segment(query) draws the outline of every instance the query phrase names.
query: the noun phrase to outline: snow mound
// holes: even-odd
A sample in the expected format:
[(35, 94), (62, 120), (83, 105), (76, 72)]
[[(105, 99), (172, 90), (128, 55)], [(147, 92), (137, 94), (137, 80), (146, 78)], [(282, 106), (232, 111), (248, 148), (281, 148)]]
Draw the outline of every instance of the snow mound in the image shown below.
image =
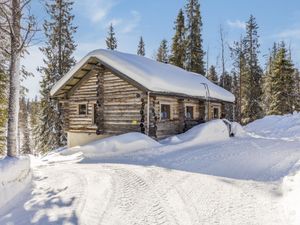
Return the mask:
[(283, 204), (285, 211), (286, 217), (291, 225), (299, 225), (300, 223), (300, 210), (299, 206), (300, 192), (300, 161), (298, 161), (293, 168), (288, 176), (284, 176), (282, 184), (283, 196)]
[(226, 125), (222, 120), (218, 119), (219, 120), (214, 120), (195, 126), (186, 132), (175, 136), (170, 137), (165, 139), (160, 142), (162, 144), (177, 144), (185, 142), (185, 143), (196, 144), (208, 143), (217, 141), (221, 141), (225, 140), (229, 138), (229, 133), (228, 129)]
[(61, 155), (70, 155), (76, 153), (82, 153), (84, 158), (89, 158), (94, 160), (98, 158), (117, 156), (122, 154), (136, 151), (144, 149), (148, 149), (158, 147), (161, 145), (151, 138), (141, 133), (135, 132), (110, 137), (95, 141), (83, 146), (75, 147), (65, 150), (60, 152)]
[(236, 137), (243, 137), (247, 136), (247, 134), (243, 127), (238, 123), (236, 122), (232, 122), (231, 125), (231, 131), (234, 135)]
[(300, 141), (300, 113), (293, 113), (295, 114), (279, 115), (271, 115), (255, 121), (245, 126), (245, 130), (250, 133), (254, 135), (268, 138), (273, 139), (280, 139), (290, 141)]
[(30, 161), (29, 157), (23, 158), (5, 158), (0, 160), (0, 209), (8, 203), (28, 186), (31, 180)]

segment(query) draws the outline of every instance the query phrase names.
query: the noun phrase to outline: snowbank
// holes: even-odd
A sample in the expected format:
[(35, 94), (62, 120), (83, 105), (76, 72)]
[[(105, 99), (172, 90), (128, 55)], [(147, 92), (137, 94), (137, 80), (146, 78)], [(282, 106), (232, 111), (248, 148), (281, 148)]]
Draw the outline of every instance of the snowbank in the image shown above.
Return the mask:
[(0, 161), (0, 209), (21, 192), (28, 186), (31, 180), (30, 161), (29, 157), (23, 158), (5, 158), (1, 160)]
[(300, 141), (300, 113), (293, 113), (295, 114), (290, 114), (279, 116), (281, 115), (271, 115), (255, 121), (245, 126), (245, 130), (255, 135), (268, 138), (288, 140), (289, 141), (294, 141), (292, 140)]
[(236, 137), (243, 137), (247, 136), (247, 134), (243, 127), (238, 123), (236, 122), (232, 122), (231, 125), (231, 131), (234, 135)]
[(282, 186), (283, 196), (283, 204), (285, 211), (286, 217), (291, 225), (299, 225), (300, 223), (300, 210), (299, 206), (300, 194), (300, 161), (298, 161), (298, 162), (291, 171), (289, 175), (283, 178)]
[(193, 144), (197, 144), (208, 143), (217, 141), (221, 141), (225, 140), (229, 138), (229, 132), (227, 127), (223, 121), (219, 119), (218, 120), (214, 120), (195, 126), (186, 132), (175, 136), (170, 137), (161, 141), (160, 143), (165, 145), (172, 144), (186, 143)]
[(160, 146), (160, 144), (151, 138), (143, 134), (135, 132), (124, 134), (115, 136), (92, 142), (84, 146), (74, 147), (60, 152), (61, 155), (72, 155), (75, 153), (82, 153), (82, 156), (86, 159), (90, 159), (95, 160), (99, 158), (102, 158), (116, 156), (126, 153), (132, 152), (144, 149), (154, 148)]

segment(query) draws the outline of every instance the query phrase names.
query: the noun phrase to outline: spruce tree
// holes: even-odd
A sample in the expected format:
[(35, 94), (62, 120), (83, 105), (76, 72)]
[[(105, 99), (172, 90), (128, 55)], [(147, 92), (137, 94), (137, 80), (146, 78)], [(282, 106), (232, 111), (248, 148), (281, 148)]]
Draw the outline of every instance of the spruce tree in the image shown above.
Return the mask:
[(211, 65), (208, 72), (207, 77), (209, 80), (216, 84), (217, 84), (219, 83), (218, 78), (218, 77), (215, 66)]
[[(233, 80), (230, 74), (225, 70), (221, 76), (220, 75), (219, 85), (230, 92), (232, 92), (232, 84)], [(233, 118), (233, 108), (231, 104), (226, 104), (225, 102), (224, 106), (224, 110), (225, 118), (229, 120), (232, 120)]]
[(294, 68), (290, 58), (289, 58), (287, 50), (284, 43), (282, 42), (279, 48), (273, 63), (272, 70), (270, 74), (269, 84), (271, 88), (270, 97), (270, 104), (268, 114), (282, 115), (288, 113), (293, 113), (294, 97), (293, 95), (294, 91)]
[(240, 91), (239, 82), (239, 78), (238, 74), (234, 71), (232, 71), (232, 87), (231, 91), (234, 95), (236, 99), (234, 107), (234, 116), (233, 120), (236, 121), (240, 121), (240, 114), (239, 105), (238, 103)]
[(241, 99), (242, 97), (242, 123), (248, 123), (254, 121), (262, 116), (262, 109), (261, 105), (262, 97), (262, 92), (261, 81), (263, 72), (259, 64), (258, 56), (259, 52), (259, 44), (258, 37), (259, 39), (258, 30), (258, 26), (254, 17), (251, 15), (246, 25), (246, 35), (243, 40), (243, 46), (245, 61), (246, 65), (245, 74), (242, 78), (243, 79), (242, 94)]
[(20, 139), (20, 150), (22, 154), (30, 154), (31, 152), (30, 139), (29, 120), (28, 122), (29, 116), (29, 103), (25, 98), (24, 96), (23, 96), (20, 101), (19, 121)]
[(46, 38), (46, 45), (40, 49), (44, 55), (44, 62), (45, 66), (40, 68), (43, 75), (43, 78), (41, 82), (41, 121), (39, 129), (40, 137), (40, 150), (44, 152), (60, 147), (66, 144), (66, 135), (63, 129), (63, 121), (62, 114), (59, 108), (59, 103), (55, 100), (50, 98), (50, 91), (54, 84), (66, 74), (75, 63), (73, 53), (76, 47), (73, 36), (77, 28), (73, 24), (74, 17), (71, 13), (73, 5), (73, 1), (69, 0), (51, 0), (46, 3), (46, 9), (50, 18), (44, 21), (43, 27)]
[(186, 40), (186, 70), (198, 73), (205, 75), (205, 69), (204, 56), (205, 54), (203, 50), (202, 30), (202, 20), (200, 10), (200, 5), (197, 0), (188, 0), (188, 2), (186, 6), (187, 26), (186, 27), (187, 31)]
[(270, 51), (267, 63), (266, 62), (266, 67), (264, 75), (262, 79), (263, 83), (262, 88), (263, 86), (263, 96), (262, 103), (265, 114), (269, 114), (270, 110), (270, 105), (272, 94), (272, 77), (274, 61), (276, 57), (278, 46), (277, 48), (277, 43), (275, 43), (274, 42), (273, 47)]
[(31, 145), (32, 153), (34, 153), (34, 154), (38, 152), (39, 142), (40, 140), (39, 135), (40, 119), (40, 103), (37, 98), (36, 96), (34, 100), (30, 102), (29, 111), (29, 121), (30, 129)]
[(112, 50), (118, 49), (117, 48), (117, 38), (116, 40), (114, 29), (112, 24), (110, 24), (107, 39), (106, 37), (106, 41), (107, 49)]
[(145, 56), (145, 44), (143, 39), (141, 35), (139, 42), (137, 52), (138, 55)]
[(245, 87), (246, 80), (244, 79), (246, 71), (246, 61), (244, 53), (243, 43), (242, 40), (243, 38), (241, 36), (240, 41), (236, 42), (234, 42), (233, 46), (230, 47), (231, 55), (231, 57), (233, 61), (233, 65), (232, 74), (234, 75), (233, 80), (235, 84), (234, 86), (235, 104), (235, 116), (237, 122), (238, 120), (241, 124), (242, 122), (242, 99), (241, 97), (244, 90), (244, 85)]
[(299, 70), (295, 68), (293, 76), (294, 76), (294, 88), (293, 86), (294, 90), (294, 101), (293, 110), (299, 112), (300, 112), (300, 74)]
[(172, 40), (171, 54), (170, 59), (170, 63), (179, 67), (184, 68), (185, 68), (186, 53), (185, 30), (185, 21), (184, 14), (182, 9), (180, 9), (175, 24), (174, 31), (175, 29), (175, 34)]
[(232, 78), (230, 74), (226, 71), (223, 73), (225, 74), (220, 76), (219, 85), (220, 86), (227, 90), (231, 92), (232, 88)]
[(168, 49), (168, 44), (166, 39), (163, 39), (161, 42), (157, 52), (156, 59), (156, 60), (160, 62), (167, 63), (169, 62)]

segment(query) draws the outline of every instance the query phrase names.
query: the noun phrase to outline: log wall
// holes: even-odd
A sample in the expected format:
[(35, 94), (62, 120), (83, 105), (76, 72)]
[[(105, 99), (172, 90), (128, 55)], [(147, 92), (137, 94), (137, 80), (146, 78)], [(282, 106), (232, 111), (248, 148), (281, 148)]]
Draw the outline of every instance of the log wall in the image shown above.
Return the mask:
[[(157, 128), (156, 135), (158, 139), (161, 139), (173, 135), (184, 132), (194, 126), (200, 123), (204, 119), (205, 115), (205, 107), (204, 102), (196, 99), (181, 98), (172, 96), (167, 96), (157, 95), (151, 98), (151, 102), (155, 102), (155, 106), (151, 105), (151, 107), (155, 109), (155, 112), (158, 118), (156, 124)], [(161, 104), (166, 104), (170, 105), (171, 114), (170, 119), (164, 120), (160, 118), (160, 112)], [(193, 119), (186, 119), (186, 106), (193, 106)], [(151, 120), (152, 125), (154, 120)]]
[[(118, 134), (126, 132), (135, 131), (140, 132), (140, 117), (141, 99), (144, 98), (146, 102), (148, 100), (143, 92), (126, 81), (121, 79), (106, 69), (103, 74), (103, 89), (102, 91), (104, 104), (103, 107), (103, 132), (107, 134)], [(90, 78), (80, 85), (72, 94), (69, 99), (69, 123), (67, 130), (73, 132), (96, 132), (97, 127), (94, 120), (94, 110), (97, 100), (97, 80), (96, 73), (93, 73)], [(86, 115), (78, 115), (78, 104), (87, 104), (88, 111)]]

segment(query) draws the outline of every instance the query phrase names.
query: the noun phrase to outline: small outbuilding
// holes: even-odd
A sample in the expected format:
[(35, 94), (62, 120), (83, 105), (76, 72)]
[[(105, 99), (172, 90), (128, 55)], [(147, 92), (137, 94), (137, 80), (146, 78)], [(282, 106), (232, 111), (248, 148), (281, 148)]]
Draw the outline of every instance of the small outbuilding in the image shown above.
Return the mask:
[(64, 119), (64, 128), (68, 135), (68, 146), (80, 145), (96, 139), (128, 132), (141, 132), (158, 139), (181, 133), (200, 123), (213, 119), (220, 118), (224, 113), (224, 105), (233, 104), (235, 100), (233, 94), (209, 81), (202, 75), (190, 72), (169, 64), (161, 63), (145, 57), (111, 50), (96, 50), (91, 52), (73, 67), (51, 90), (51, 97), (59, 101), (59, 107)]

